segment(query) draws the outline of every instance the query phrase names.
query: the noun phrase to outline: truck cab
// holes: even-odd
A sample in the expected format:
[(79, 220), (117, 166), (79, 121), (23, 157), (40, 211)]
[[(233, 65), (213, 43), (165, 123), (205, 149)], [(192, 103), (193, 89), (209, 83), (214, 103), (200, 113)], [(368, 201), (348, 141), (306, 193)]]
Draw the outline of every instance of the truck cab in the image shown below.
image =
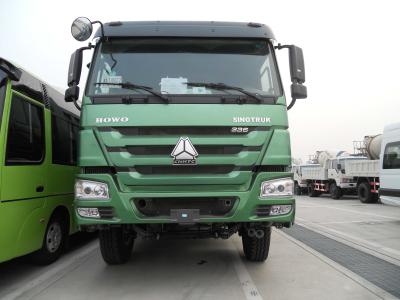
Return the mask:
[(364, 160), (366, 160), (366, 157), (354, 156), (343, 156), (345, 157), (340, 157), (327, 160), (328, 176), (328, 182), (327, 189), (333, 198), (336, 199), (340, 198), (344, 194), (357, 194), (357, 181), (346, 171), (348, 168), (349, 162)]
[(295, 192), (296, 195), (300, 195), (304, 194), (308, 192), (308, 183), (307, 179), (304, 178), (303, 173), (304, 170), (314, 170), (320, 166), (317, 164), (301, 164), (303, 165), (298, 165), (292, 166), (292, 170), (294, 178)]
[[(294, 223), (295, 209), (287, 112), (298, 98), (306, 97), (303, 56), (301, 49), (295, 46), (275, 46), (273, 33), (268, 26), (254, 23), (205, 22), (111, 22), (102, 25), (95, 35), (95, 44), (77, 50), (71, 57), (66, 100), (76, 102), (79, 92), (79, 81), (83, 50), (95, 48), (82, 101), (79, 161), (81, 172), (77, 177), (75, 192), (76, 217), (81, 228), (100, 228), (100, 244), (104, 260), (111, 265), (128, 261), (135, 237), (158, 238), (174, 236), (227, 238), (238, 232), (242, 237), (245, 255), (249, 260), (262, 261), (267, 259), (272, 225), (289, 227)], [(274, 50), (289, 47), (292, 81), (292, 102), (287, 108)], [(73, 24), (72, 33), (76, 39), (83, 40), (91, 35), (93, 22), (79, 17)]]
[(358, 161), (368, 159), (365, 157), (357, 157), (347, 156), (349, 157), (337, 158), (329, 160), (328, 165), (328, 179), (335, 181), (336, 185), (342, 189), (354, 190), (356, 187), (356, 183), (353, 177), (346, 172), (349, 162)]
[(400, 122), (395, 124), (389, 125), (384, 128), (380, 161), (380, 185), (379, 194), (381, 201), (386, 204), (395, 205), (400, 206)]

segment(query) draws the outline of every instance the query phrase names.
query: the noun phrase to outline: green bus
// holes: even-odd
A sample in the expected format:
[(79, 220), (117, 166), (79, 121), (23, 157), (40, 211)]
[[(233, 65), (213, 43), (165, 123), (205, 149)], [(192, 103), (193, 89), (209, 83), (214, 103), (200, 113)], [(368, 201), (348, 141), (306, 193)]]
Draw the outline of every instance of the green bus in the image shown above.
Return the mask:
[(76, 164), (77, 133), (79, 129), (79, 116), (78, 111), (72, 104), (65, 104), (63, 95), (33, 75), (4, 59), (0, 58), (0, 245), (0, 262), (31, 253), (32, 260), (39, 264), (48, 264), (56, 260), (62, 253), (69, 235), (77, 230), (73, 215), (73, 196), (74, 177), (78, 170)]

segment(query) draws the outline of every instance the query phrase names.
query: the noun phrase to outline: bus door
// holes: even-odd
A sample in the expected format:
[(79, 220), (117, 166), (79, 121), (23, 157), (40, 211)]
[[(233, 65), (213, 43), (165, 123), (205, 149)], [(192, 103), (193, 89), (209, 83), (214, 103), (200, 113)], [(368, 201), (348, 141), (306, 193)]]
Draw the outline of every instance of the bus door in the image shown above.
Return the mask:
[(3, 162), (1, 178), (0, 229), (1, 233), (0, 243), (2, 247), (0, 254), (0, 262), (3, 256), (15, 256), (30, 252), (40, 247), (45, 226), (41, 210), (45, 202), (46, 193), (46, 168), (45, 159), (46, 153), (45, 148), (45, 122), (44, 105), (16, 92), (12, 92), (10, 105), (5, 105), (4, 118), (8, 110), (8, 121), (5, 142), (3, 146)]

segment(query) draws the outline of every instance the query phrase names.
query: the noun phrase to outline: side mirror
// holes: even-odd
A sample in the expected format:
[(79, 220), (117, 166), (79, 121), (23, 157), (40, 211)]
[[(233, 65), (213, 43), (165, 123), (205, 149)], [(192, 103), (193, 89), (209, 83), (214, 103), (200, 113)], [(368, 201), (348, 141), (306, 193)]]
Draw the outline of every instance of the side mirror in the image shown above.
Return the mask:
[(307, 88), (303, 84), (305, 81), (305, 72), (303, 52), (302, 49), (292, 44), (289, 48), (290, 72), (292, 84), (291, 87), (291, 93), (292, 99), (302, 99), (307, 98)]
[(69, 99), (74, 99), (73, 96), (77, 95), (76, 96), (75, 100), (77, 100), (79, 96), (79, 87), (78, 87), (80, 80), (82, 68), (83, 52), (85, 50), (87, 50), (93, 48), (93, 47), (90, 43), (89, 46), (80, 48), (75, 51), (71, 56), (70, 61), (68, 73), (68, 79), (67, 83), (69, 88), (66, 90), (65, 99), (67, 102), (74, 101)]
[(91, 35), (93, 31), (93, 28), (92, 23), (88, 18), (84, 17), (80, 17), (76, 19), (72, 22), (71, 29), (71, 33), (74, 38), (78, 41), (84, 41), (90, 38)]
[(305, 82), (305, 74), (304, 61), (303, 52), (301, 48), (294, 45), (289, 46), (289, 51), (290, 69), (291, 81), (294, 82), (301, 84)]
[(337, 170), (341, 170), (342, 168), (341, 164), (339, 162), (337, 165)]
[(82, 67), (82, 59), (83, 57), (82, 48), (80, 48), (75, 51), (71, 56), (70, 61), (68, 75), (68, 81), (67, 83), (69, 87), (73, 86), (74, 85), (78, 85), (80, 80), (81, 73)]
[(78, 100), (79, 96), (79, 90), (80, 92), (79, 86), (75, 85), (72, 86), (66, 89), (65, 94), (65, 101), (68, 102), (73, 102), (77, 100)]
[(293, 99), (302, 99), (307, 98), (307, 87), (301, 84), (296, 83), (292, 83), (291, 86), (291, 95)]
[(291, 88), (291, 95), (292, 99), (291, 103), (287, 106), (287, 110), (290, 110), (294, 105), (296, 103), (296, 99), (302, 99), (307, 98), (307, 88), (303, 84), (305, 81), (305, 72), (303, 52), (301, 48), (294, 45), (283, 45), (279, 44), (275, 48), (279, 50), (284, 48), (288, 48), (289, 50), (290, 74), (292, 83)]

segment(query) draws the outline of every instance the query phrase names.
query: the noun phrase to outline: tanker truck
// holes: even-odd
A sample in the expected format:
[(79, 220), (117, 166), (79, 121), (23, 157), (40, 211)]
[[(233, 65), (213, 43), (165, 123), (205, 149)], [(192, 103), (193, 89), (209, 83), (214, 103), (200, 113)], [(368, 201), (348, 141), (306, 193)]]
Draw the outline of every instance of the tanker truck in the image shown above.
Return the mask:
[(345, 151), (329, 151), (325, 150), (323, 151), (317, 151), (311, 161), (314, 164), (307, 166), (303, 166), (301, 180), (307, 182), (307, 192), (310, 197), (317, 197), (323, 193), (329, 193), (333, 199), (339, 199), (345, 194), (355, 194), (356, 192), (357, 184), (353, 177), (347, 173), (350, 163), (357, 161), (365, 160), (368, 158), (361, 156), (353, 156)]
[(348, 164), (345, 171), (346, 174), (351, 177), (356, 184), (358, 199), (363, 203), (375, 203), (379, 198), (378, 192), (380, 184), (379, 174), (380, 170), (379, 160), (380, 156), (382, 140), (382, 134), (365, 136), (363, 141), (357, 141), (353, 142), (355, 155), (361, 157), (366, 157), (367, 159), (352, 160)]

